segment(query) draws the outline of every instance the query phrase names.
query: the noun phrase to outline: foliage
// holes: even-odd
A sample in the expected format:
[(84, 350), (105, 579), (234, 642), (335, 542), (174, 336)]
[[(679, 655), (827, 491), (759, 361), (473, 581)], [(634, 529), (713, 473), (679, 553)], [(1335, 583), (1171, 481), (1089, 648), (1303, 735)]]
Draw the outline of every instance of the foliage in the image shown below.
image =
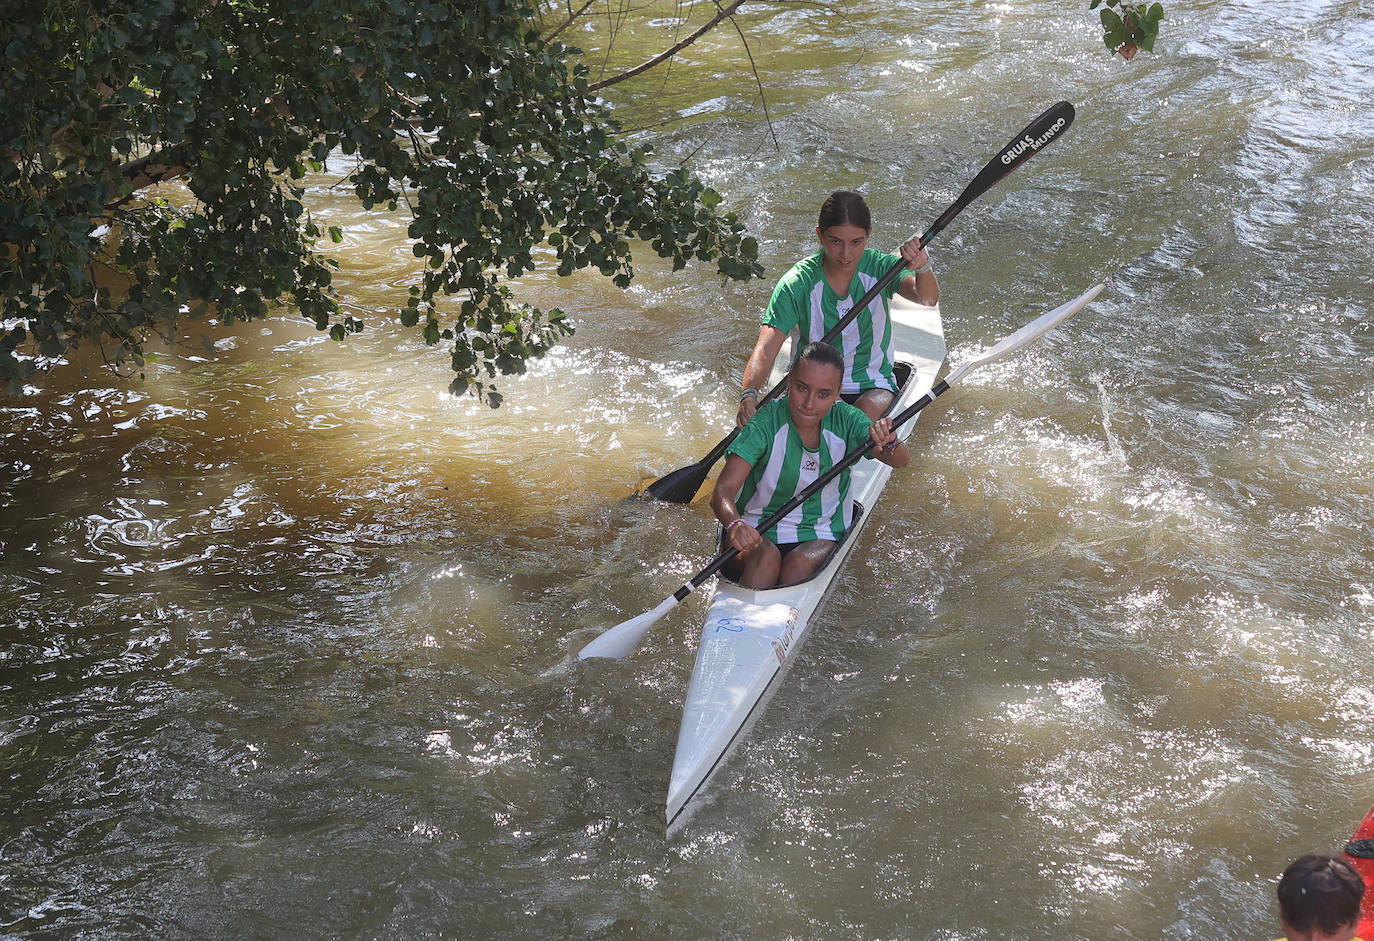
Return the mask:
[(1104, 31), (1104, 43), (1109, 50), (1120, 53), (1128, 60), (1134, 56), (1137, 49), (1152, 51), (1164, 11), (1160, 3), (1135, 3), (1128, 0), (1091, 0), (1090, 9), (1095, 9), (1101, 4), (1100, 18)]
[[(302, 200), (307, 171), (343, 164), (350, 188), (364, 207), (408, 212), (415, 255), (426, 263), (398, 305), (401, 323), (417, 328), (428, 344), (448, 343), (457, 390), (471, 389), (498, 405), (491, 378), (519, 371), (571, 329), (563, 313), (518, 304), (506, 282), (547, 263), (563, 275), (591, 267), (624, 287), (633, 277), (631, 240), (643, 241), (679, 269), (692, 258), (715, 262), (721, 275), (739, 280), (760, 274), (756, 243), (715, 194), (683, 169), (655, 174), (648, 146), (631, 146), (589, 88), (577, 51), (538, 37), (531, 0), (146, 0), (139, 4), (70, 0), (14, 0), (8, 5), (0, 82), (0, 374), (12, 391), (35, 372), (35, 356), (52, 359), (86, 343), (100, 346), (113, 366), (141, 365), (149, 331), (173, 338), (187, 317), (213, 316), (226, 323), (257, 318), (285, 301), (339, 340), (364, 325), (341, 308), (330, 286), (336, 262), (317, 250), (317, 240), (343, 233), (314, 218)], [(143, 196), (146, 186), (178, 176), (194, 198), (188, 206)], [(118, 272), (117, 284), (99, 276), (103, 265)]]

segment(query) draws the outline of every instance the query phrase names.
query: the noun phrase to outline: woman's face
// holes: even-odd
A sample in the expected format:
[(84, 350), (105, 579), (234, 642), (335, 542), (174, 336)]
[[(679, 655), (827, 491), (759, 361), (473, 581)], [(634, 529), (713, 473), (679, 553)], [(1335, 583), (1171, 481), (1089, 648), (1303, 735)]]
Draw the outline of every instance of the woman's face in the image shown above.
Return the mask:
[(830, 364), (800, 359), (788, 375), (788, 404), (793, 423), (801, 428), (809, 429), (817, 427), (838, 398), (842, 382), (841, 370)]
[(854, 269), (869, 240), (870, 232), (858, 226), (849, 224), (840, 224), (817, 230), (818, 238), (827, 262), (832, 266), (846, 271)]

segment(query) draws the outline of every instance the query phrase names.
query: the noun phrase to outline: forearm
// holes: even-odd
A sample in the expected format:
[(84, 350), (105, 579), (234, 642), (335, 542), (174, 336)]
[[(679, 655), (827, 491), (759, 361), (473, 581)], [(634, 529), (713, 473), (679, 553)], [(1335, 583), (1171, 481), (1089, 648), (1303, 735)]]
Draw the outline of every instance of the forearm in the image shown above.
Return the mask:
[(762, 396), (766, 392), (776, 354), (761, 348), (756, 348), (751, 355), (744, 369), (741, 390), (754, 389)]
[(880, 448), (873, 451), (876, 458), (894, 469), (905, 468), (909, 463), (910, 455), (905, 442), (900, 442), (891, 451), (885, 451)]
[(729, 454), (712, 492), (711, 506), (716, 519), (728, 530), (733, 525), (736, 530), (746, 528), (736, 524), (743, 517), (735, 502), (752, 466), (737, 454)]
[(761, 329), (759, 337), (746, 363), (742, 381), (742, 390), (753, 389), (762, 394), (766, 393), (772, 370), (778, 354), (786, 338), (786, 333), (765, 324)]
[(927, 306), (934, 306), (939, 303), (940, 295), (939, 285), (935, 273), (932, 270), (916, 275), (914, 285), (917, 302)]
[(741, 515), (734, 501), (729, 495), (731, 491), (728, 487), (722, 488), (718, 486), (713, 492), (711, 504), (714, 514), (724, 530), (726, 543), (742, 555), (748, 552), (762, 542), (762, 536)]
[(934, 306), (939, 303), (940, 293), (938, 281), (932, 269), (927, 271), (908, 275), (903, 278), (898, 293), (908, 300), (927, 306)]
[(928, 252), (921, 243), (919, 238), (912, 238), (902, 245), (898, 251), (912, 273), (902, 277), (898, 287), (899, 294), (910, 301), (932, 307), (938, 303), (940, 294), (938, 282), (933, 271), (933, 262)]
[(713, 491), (711, 502), (712, 509), (717, 521), (725, 527), (742, 516), (732, 499), (718, 488)]

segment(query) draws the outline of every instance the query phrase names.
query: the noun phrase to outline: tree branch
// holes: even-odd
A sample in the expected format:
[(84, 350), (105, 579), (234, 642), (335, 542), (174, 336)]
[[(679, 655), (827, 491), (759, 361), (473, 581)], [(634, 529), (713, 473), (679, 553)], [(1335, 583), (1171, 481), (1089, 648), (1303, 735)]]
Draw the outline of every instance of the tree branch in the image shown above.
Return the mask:
[(549, 36), (545, 37), (545, 42), (550, 43), (563, 31), (590, 8), (596, 0), (587, 0), (580, 8), (570, 14), (565, 22), (556, 28)]
[(697, 30), (670, 48), (635, 67), (605, 80), (588, 85), (588, 91), (595, 92), (640, 74), (667, 60), (695, 41), (722, 21), (730, 17), (747, 0), (734, 0), (728, 7), (721, 8), (717, 15)]
[(772, 124), (767, 103), (765, 89), (745, 33), (732, 18), (731, 22), (740, 38), (743, 46), (751, 64), (751, 68), (759, 91), (759, 97), (764, 113), (766, 123), (777, 150), (781, 150), (777, 137), (775, 128)]
[(118, 208), (133, 199), (136, 192), (147, 187), (180, 176), (190, 169), (177, 147), (153, 153), (125, 164), (120, 171), (122, 176), (132, 187), (131, 193), (109, 204), (105, 208), (112, 210)]

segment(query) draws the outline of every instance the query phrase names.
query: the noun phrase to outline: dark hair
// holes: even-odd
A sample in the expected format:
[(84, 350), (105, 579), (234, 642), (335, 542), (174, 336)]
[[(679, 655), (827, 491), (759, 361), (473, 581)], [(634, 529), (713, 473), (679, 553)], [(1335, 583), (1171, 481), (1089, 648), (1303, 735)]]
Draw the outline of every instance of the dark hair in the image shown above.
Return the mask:
[(1340, 857), (1322, 854), (1308, 854), (1297, 859), (1283, 872), (1277, 887), (1280, 915), (1286, 924), (1297, 931), (1309, 932), (1316, 923), (1324, 933), (1333, 933), (1356, 922), (1365, 888), (1360, 875)]
[(842, 354), (836, 347), (824, 342), (814, 341), (805, 346), (797, 358), (797, 362), (806, 361), (832, 366), (843, 375), (844, 361)]
[(822, 204), (818, 218), (818, 228), (823, 232), (830, 227), (838, 225), (854, 225), (870, 233), (872, 229), (870, 209), (860, 194), (849, 191), (835, 191)]

